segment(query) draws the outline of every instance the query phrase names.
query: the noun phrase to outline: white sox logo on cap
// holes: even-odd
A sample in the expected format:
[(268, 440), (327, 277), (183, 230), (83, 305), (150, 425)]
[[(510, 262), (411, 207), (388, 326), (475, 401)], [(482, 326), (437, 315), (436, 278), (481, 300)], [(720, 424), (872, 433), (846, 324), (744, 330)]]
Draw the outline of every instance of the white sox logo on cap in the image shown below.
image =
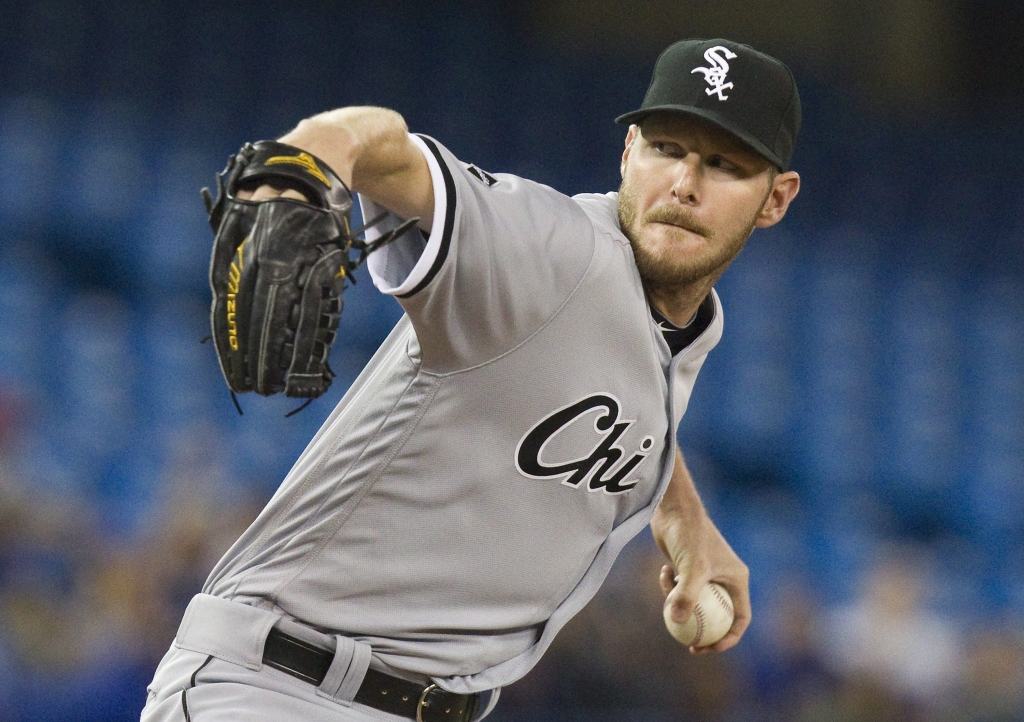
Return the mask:
[(789, 166), (800, 125), (801, 115), (799, 96), (792, 73), (783, 63), (748, 46), (718, 38), (681, 40), (666, 48), (658, 58), (649, 87), (639, 108), (616, 118), (616, 122), (626, 125), (639, 123), (651, 113), (679, 113), (699, 116), (723, 129), (783, 171)]
[(690, 74), (699, 72), (704, 74), (704, 78), (710, 87), (705, 90), (706, 94), (710, 96), (717, 94), (720, 101), (728, 100), (728, 96), (724, 94), (724, 91), (733, 87), (733, 82), (726, 83), (725, 79), (730, 67), (727, 60), (737, 58), (736, 54), (720, 44), (705, 51), (704, 57), (711, 67), (695, 67)]

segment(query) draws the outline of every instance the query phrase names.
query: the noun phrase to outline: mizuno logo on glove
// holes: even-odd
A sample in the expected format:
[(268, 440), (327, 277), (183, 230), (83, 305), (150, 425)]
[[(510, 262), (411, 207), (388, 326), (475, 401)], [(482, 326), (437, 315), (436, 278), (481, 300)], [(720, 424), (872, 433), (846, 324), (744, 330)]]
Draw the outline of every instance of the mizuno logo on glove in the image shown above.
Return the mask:
[(231, 263), (229, 268), (226, 301), (226, 318), (228, 330), (228, 340), (232, 351), (239, 351), (236, 317), (236, 301), (243, 268), (243, 248), (250, 238), (248, 235), (239, 246), (236, 253), (236, 258)]

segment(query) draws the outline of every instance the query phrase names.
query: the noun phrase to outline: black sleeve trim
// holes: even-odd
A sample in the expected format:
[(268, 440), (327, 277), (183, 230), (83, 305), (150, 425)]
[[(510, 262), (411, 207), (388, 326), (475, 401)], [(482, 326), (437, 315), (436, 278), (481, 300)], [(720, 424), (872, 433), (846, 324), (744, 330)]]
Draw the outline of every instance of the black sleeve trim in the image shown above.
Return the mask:
[(445, 183), (446, 203), (446, 212), (440, 247), (430, 269), (419, 283), (411, 290), (398, 296), (398, 298), (409, 298), (417, 293), (429, 284), (443, 265), (448, 255), (454, 223), (456, 204), (456, 191), (454, 179), (445, 161), (435, 143), (430, 139), (421, 135), (417, 135), (431, 151), (438, 163)]

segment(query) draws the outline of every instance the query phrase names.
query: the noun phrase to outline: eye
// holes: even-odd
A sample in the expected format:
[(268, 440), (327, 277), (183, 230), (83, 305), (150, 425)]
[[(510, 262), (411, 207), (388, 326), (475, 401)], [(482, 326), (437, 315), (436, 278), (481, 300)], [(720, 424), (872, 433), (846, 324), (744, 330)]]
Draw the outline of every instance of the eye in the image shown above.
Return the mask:
[(651, 144), (655, 151), (661, 155), (674, 158), (679, 157), (683, 154), (681, 148), (676, 143), (655, 141)]
[(741, 170), (738, 165), (721, 155), (713, 155), (708, 160), (708, 166), (712, 168), (723, 170), (729, 173), (737, 173)]

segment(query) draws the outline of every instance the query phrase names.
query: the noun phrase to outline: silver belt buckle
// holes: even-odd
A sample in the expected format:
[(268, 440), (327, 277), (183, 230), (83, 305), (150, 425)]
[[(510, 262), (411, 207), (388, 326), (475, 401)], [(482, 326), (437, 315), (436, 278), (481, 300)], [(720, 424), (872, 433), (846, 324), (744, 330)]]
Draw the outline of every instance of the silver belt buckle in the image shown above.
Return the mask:
[(416, 710), (416, 722), (424, 722), (423, 717), (423, 709), (429, 706), (429, 702), (426, 701), (428, 694), (433, 690), (439, 687), (435, 684), (430, 684), (424, 689), (419, 698)]

